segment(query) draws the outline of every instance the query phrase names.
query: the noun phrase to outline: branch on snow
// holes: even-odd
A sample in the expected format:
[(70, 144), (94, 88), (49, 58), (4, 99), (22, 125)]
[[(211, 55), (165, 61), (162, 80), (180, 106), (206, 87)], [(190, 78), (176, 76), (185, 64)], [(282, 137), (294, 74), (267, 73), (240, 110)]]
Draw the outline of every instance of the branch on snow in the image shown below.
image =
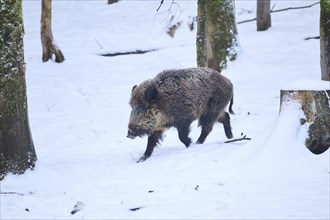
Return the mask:
[(305, 38), (305, 40), (318, 39), (320, 39), (320, 36), (315, 36), (317, 37), (309, 37)]
[(256, 18), (251, 19), (238, 22), (237, 24), (248, 23), (246, 22), (256, 21)]
[(150, 52), (153, 52), (158, 50), (160, 49), (151, 49), (149, 50), (137, 50), (125, 52), (118, 52), (112, 53), (100, 54), (103, 56), (108, 57), (119, 56), (123, 55), (142, 54)]
[(251, 138), (247, 138), (245, 134), (242, 138), (233, 139), (228, 141), (223, 142), (225, 143), (229, 143), (238, 141), (247, 140), (251, 140)]
[[(274, 10), (273, 9), (269, 12), (273, 13), (285, 11), (290, 10), (294, 10), (308, 8), (315, 6), (316, 5), (321, 3), (319, 2), (317, 2), (310, 5), (297, 7), (290, 7), (282, 9)], [(248, 22), (254, 21), (257, 19), (255, 18), (251, 19), (238, 22), (237, 24), (247, 23)], [(274, 9), (274, 6), (273, 7)]]
[(0, 192), (1, 194), (8, 195), (15, 195), (24, 196), (24, 194), (16, 192)]
[(320, 4), (320, 2), (317, 2), (310, 5), (297, 7), (290, 7), (282, 9), (275, 10), (271, 10), (271, 13), (279, 12), (289, 10), (293, 10), (300, 9), (309, 8), (314, 6), (318, 4)]

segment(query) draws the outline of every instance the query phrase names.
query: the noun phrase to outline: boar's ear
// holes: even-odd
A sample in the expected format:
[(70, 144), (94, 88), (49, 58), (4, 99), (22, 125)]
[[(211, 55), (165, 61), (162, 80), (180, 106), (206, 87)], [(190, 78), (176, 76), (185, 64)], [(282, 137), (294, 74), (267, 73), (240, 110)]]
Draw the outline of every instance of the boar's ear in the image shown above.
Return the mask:
[(156, 103), (158, 99), (158, 91), (155, 85), (152, 85), (148, 87), (145, 92), (145, 98), (148, 103)]
[(136, 89), (137, 85), (134, 85), (132, 88), (131, 92), (132, 92)]

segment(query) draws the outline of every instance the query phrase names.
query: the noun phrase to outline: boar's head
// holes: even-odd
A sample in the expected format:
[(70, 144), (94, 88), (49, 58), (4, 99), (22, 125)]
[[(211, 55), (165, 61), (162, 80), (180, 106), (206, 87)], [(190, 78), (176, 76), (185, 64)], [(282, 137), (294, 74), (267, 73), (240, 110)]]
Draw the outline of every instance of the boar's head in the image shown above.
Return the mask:
[(157, 130), (159, 126), (161, 118), (161, 113), (157, 107), (157, 103), (159, 98), (157, 87), (155, 83), (150, 81), (146, 81), (138, 86), (134, 86), (132, 89), (131, 98), (129, 103), (132, 109), (131, 111), (128, 128), (128, 132), (127, 137), (133, 139), (138, 136), (141, 137), (145, 135), (151, 135), (153, 131)]

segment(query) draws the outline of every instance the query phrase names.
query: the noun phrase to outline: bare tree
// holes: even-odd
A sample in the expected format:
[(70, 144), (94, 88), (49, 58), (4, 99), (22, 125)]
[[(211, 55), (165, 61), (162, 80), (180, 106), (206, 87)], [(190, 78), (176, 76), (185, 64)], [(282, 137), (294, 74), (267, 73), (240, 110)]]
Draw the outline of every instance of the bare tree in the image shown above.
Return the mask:
[(236, 48), (238, 44), (237, 35), (237, 31), (235, 19), (235, 13), (234, 0), (214, 0), (210, 1), (206, 0), (198, 0), (197, 33), (196, 41), (197, 49), (197, 65), (209, 67), (219, 71), (227, 66), (227, 60), (235, 60), (237, 53)]
[(257, 0), (257, 14), (256, 18), (257, 22), (257, 31), (262, 31), (267, 30), (270, 26), (271, 28), (271, 10), (270, 6), (271, 4), (271, 0)]
[(2, 21), (0, 23), (0, 166), (0, 181), (6, 174), (10, 172), (17, 174), (24, 173), (26, 169), (34, 167), (37, 158), (30, 130), (28, 118), (25, 73), (24, 53), (23, 44), (23, 37), (24, 31), (22, 15), (22, 0), (0, 0), (1, 5), (0, 10), (0, 16)]
[(321, 5), (320, 26), (320, 40), (321, 60), (321, 79), (324, 80), (330, 81), (330, 1), (328, 0), (322, 0), (320, 1)]
[(56, 62), (60, 63), (64, 61), (64, 57), (61, 51), (55, 43), (54, 43), (52, 31), (52, 13), (52, 0), (42, 0), (41, 25), (41, 30), (40, 28), (41, 36), (42, 48), (43, 52), (42, 59), (43, 62), (47, 62), (50, 58), (51, 60), (54, 53), (55, 56), (55, 62)]

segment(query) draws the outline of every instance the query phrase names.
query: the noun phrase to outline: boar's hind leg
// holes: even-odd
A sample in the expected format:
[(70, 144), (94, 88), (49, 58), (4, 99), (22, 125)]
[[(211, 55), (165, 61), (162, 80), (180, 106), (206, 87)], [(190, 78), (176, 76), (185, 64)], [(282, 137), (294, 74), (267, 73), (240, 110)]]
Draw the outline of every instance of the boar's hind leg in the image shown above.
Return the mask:
[(225, 132), (227, 138), (229, 139), (233, 137), (232, 130), (231, 131), (230, 117), (228, 113), (224, 111), (220, 114), (218, 121), (219, 122), (223, 124)]
[(200, 136), (197, 141), (197, 142), (195, 143), (200, 144), (204, 143), (205, 140), (208, 135), (211, 131), (215, 122), (217, 121), (219, 115), (219, 111), (208, 111), (207, 113), (202, 115), (199, 120), (199, 124), (202, 128)]
[(137, 163), (142, 162), (149, 158), (151, 155), (155, 146), (162, 140), (162, 131), (155, 131), (148, 137), (148, 141), (146, 150), (142, 157), (137, 161)]
[(204, 142), (205, 140), (208, 135), (211, 131), (213, 127), (213, 123), (214, 125), (213, 121), (212, 123), (208, 123), (200, 125), (202, 126), (202, 128), (201, 133), (196, 143), (199, 144), (205, 143)]
[(191, 139), (188, 136), (190, 132), (190, 126), (191, 122), (190, 121), (186, 121), (184, 122), (183, 122), (176, 126), (177, 128), (180, 141), (187, 147), (189, 147), (190, 143), (191, 143)]

